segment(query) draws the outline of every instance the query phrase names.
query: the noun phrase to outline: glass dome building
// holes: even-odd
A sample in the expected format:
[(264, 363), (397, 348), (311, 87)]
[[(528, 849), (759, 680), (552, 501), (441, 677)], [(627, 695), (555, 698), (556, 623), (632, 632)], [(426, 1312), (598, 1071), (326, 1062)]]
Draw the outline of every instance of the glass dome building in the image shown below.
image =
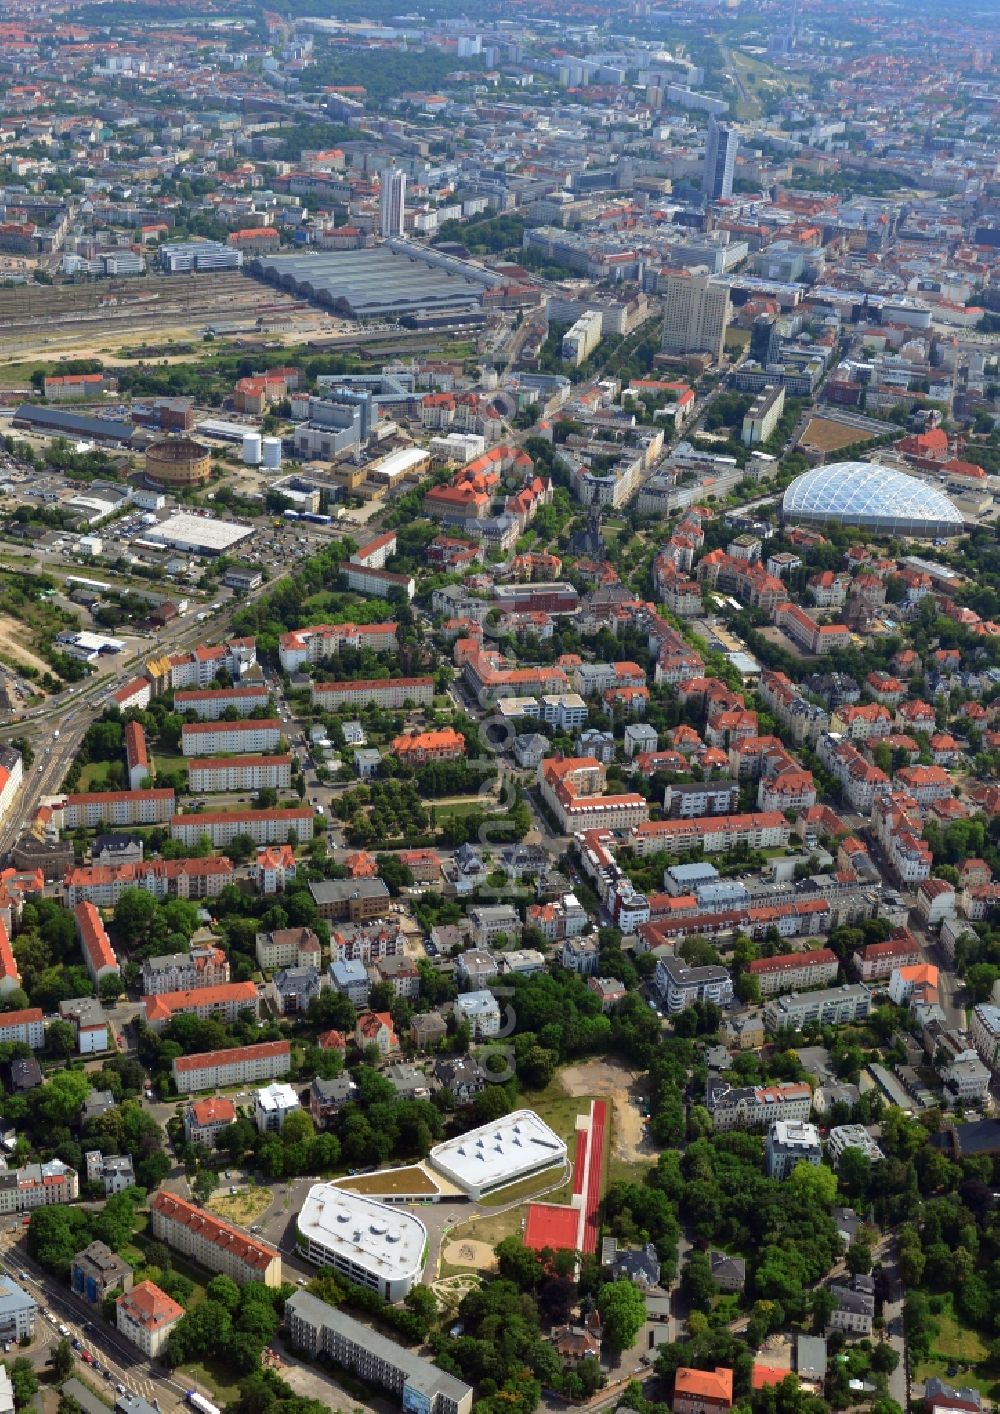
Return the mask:
[(871, 462), (838, 462), (816, 468), (797, 477), (785, 491), (782, 504), (782, 520), (820, 525), (835, 521), (847, 526), (863, 527), (875, 534), (911, 536), (924, 538), (957, 536), (963, 532), (963, 516), (944, 493), (928, 483), (880, 464)]

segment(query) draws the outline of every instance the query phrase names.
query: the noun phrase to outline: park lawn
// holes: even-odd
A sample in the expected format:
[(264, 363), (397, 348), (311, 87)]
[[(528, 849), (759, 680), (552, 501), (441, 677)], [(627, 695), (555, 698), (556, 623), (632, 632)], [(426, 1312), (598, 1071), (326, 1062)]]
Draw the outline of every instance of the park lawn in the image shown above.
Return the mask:
[(189, 1375), (192, 1381), (207, 1388), (220, 1406), (228, 1405), (236, 1402), (239, 1397), (239, 1382), (231, 1379), (232, 1372), (221, 1361), (207, 1360), (203, 1362), (193, 1363), (178, 1367), (177, 1376)]
[[(82, 768), (77, 791), (83, 792), (98, 790), (108, 784), (108, 769), (112, 766), (116, 768), (120, 764), (116, 762), (96, 761), (88, 764)], [(120, 770), (116, 781), (120, 782)]]
[(949, 1299), (945, 1304), (941, 1312), (933, 1317), (935, 1334), (931, 1342), (931, 1355), (943, 1357), (947, 1361), (974, 1364), (985, 1360), (988, 1353), (987, 1348), (976, 1332), (962, 1325), (956, 1317)]
[(439, 826), (450, 819), (466, 817), (471, 814), (486, 811), (496, 803), (490, 797), (472, 799), (453, 802), (430, 800), (424, 803), (434, 808), (436, 822)]
[(224, 1191), (218, 1191), (213, 1194), (206, 1205), (209, 1210), (231, 1222), (244, 1227), (256, 1222), (263, 1213), (272, 1205), (272, 1194), (268, 1189), (251, 1184), (234, 1194)]
[(154, 743), (153, 752), (153, 759), (156, 772), (163, 773), (186, 773), (190, 763), (190, 758), (178, 754), (174, 755), (164, 751), (157, 750)]

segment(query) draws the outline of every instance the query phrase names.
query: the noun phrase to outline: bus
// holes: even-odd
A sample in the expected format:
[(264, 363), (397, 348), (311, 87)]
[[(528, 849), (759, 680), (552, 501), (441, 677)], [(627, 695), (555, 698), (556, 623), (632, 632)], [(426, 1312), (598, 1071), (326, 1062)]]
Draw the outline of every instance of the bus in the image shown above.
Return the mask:
[(220, 1414), (219, 1409), (196, 1390), (188, 1390), (186, 1394), (186, 1398), (191, 1407), (200, 1414)]

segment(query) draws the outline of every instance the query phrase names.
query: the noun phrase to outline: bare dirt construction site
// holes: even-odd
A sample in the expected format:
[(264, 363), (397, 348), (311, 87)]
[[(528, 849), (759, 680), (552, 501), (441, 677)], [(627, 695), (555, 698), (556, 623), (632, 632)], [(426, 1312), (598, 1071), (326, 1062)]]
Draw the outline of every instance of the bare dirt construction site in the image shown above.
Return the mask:
[(0, 615), (0, 654), (6, 661), (27, 665), (43, 673), (50, 672), (50, 665), (25, 645), (26, 628), (7, 615)]
[(837, 421), (814, 417), (808, 423), (799, 441), (799, 446), (810, 450), (826, 452), (835, 452), (844, 447), (862, 442), (874, 440), (875, 435)]
[(612, 1100), (614, 1107), (611, 1153), (613, 1159), (625, 1163), (649, 1163), (655, 1156), (656, 1150), (646, 1136), (640, 1105), (642, 1097), (641, 1074), (618, 1062), (604, 1059), (590, 1061), (560, 1070), (559, 1079), (567, 1094), (574, 1097), (596, 1097)]

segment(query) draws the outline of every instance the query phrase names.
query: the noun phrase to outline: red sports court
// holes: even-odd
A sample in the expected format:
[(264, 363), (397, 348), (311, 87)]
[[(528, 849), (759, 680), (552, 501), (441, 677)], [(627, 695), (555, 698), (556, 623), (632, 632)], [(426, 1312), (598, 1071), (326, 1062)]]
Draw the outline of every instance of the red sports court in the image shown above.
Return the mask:
[(603, 1182), (605, 1133), (607, 1120), (607, 1107), (603, 1100), (592, 1101), (589, 1115), (578, 1120), (577, 1139), (574, 1162), (573, 1191), (569, 1206), (539, 1202), (530, 1204), (525, 1229), (524, 1242), (529, 1249), (538, 1251), (544, 1248), (592, 1253), (596, 1251), (599, 1223), (598, 1214)]

